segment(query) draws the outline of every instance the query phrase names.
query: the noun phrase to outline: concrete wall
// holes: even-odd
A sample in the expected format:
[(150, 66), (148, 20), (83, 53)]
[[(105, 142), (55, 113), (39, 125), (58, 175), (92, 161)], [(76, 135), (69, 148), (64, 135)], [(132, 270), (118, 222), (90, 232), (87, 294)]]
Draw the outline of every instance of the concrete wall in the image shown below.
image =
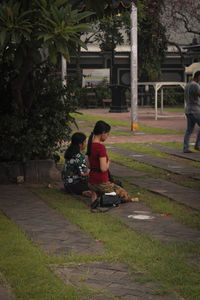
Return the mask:
[(0, 163), (0, 183), (16, 183), (18, 182), (37, 183), (47, 182), (58, 181), (61, 179), (61, 175), (57, 168), (56, 167), (54, 160), (32, 160), (25, 162), (27, 163), (16, 162), (4, 163)]

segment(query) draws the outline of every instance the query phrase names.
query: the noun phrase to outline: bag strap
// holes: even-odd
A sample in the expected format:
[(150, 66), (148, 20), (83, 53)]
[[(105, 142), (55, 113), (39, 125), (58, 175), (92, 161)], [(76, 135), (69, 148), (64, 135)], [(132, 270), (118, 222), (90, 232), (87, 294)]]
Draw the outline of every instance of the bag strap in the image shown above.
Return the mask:
[(115, 205), (105, 208), (107, 209), (102, 209), (102, 207), (100, 207), (100, 198), (98, 198), (91, 204), (90, 209), (90, 211), (94, 213), (104, 213), (109, 211), (113, 208), (119, 207), (119, 205), (117, 206), (113, 206)]

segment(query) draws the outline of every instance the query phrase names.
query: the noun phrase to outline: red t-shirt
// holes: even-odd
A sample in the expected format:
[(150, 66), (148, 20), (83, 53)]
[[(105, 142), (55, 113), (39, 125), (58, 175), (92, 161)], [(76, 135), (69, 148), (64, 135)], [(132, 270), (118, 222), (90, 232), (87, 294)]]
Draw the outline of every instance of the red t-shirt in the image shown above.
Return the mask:
[[(90, 169), (94, 168), (95, 169), (100, 170), (100, 157), (106, 157), (108, 161), (108, 157), (107, 155), (105, 146), (99, 143), (92, 143), (91, 146), (91, 153), (89, 157), (88, 157), (90, 165)], [(93, 184), (97, 184), (105, 182), (109, 180), (108, 171), (104, 172), (99, 172), (91, 171), (89, 175), (89, 183)]]

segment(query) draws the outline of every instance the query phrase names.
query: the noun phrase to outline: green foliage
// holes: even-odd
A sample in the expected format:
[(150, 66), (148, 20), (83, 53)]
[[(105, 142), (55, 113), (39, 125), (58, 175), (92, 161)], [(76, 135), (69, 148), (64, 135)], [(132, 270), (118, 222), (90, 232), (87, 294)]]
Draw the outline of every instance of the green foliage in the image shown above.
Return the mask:
[[(166, 40), (166, 34), (164, 26), (160, 23), (160, 17), (163, 1), (158, 1), (160, 2), (150, 0), (144, 1), (138, 1), (138, 47), (139, 81), (155, 81), (161, 74), (161, 64), (164, 58), (167, 43)], [(130, 40), (130, 11), (126, 10), (119, 14), (110, 16), (106, 16), (95, 23), (96, 32), (95, 37), (92, 35), (93, 39), (99, 42), (102, 51), (110, 51), (115, 49), (117, 45), (120, 45), (124, 43), (124, 36), (121, 31), (124, 29)]]
[(0, 160), (20, 160), (24, 161), (33, 157), (44, 158), (49, 157), (56, 148), (57, 144), (67, 140), (70, 132), (70, 122), (73, 121), (69, 114), (74, 110), (71, 98), (72, 91), (70, 85), (66, 88), (62, 88), (61, 83), (55, 76), (48, 76), (53, 72), (55, 75), (55, 70), (53, 70), (51, 64), (55, 65), (62, 54), (68, 61), (71, 54), (76, 54), (77, 46), (86, 47), (80, 39), (80, 33), (92, 30), (85, 20), (94, 13), (87, 11), (80, 13), (75, 9), (73, 9), (67, 0), (53, 0), (49, 1), (43, 0), (26, 1), (17, 0), (1, 1), (0, 2), (0, 92), (1, 96), (0, 117), (2, 142), (0, 146)]
[(139, 81), (154, 81), (160, 77), (161, 73), (161, 64), (164, 58), (166, 48), (167, 44), (166, 35), (166, 31), (164, 27), (160, 21), (160, 17), (162, 1), (155, 1), (147, 0), (144, 5), (142, 9), (143, 9), (143, 16), (139, 20), (139, 32), (138, 43), (139, 43), (138, 47), (141, 51), (138, 52), (139, 74)]
[[(9, 299), (16, 299), (25, 300), (29, 299), (34, 300), (42, 300), (46, 299), (51, 300), (57, 299), (68, 300), (66, 299), (75, 300), (79, 299), (78, 293), (79, 291), (74, 287), (67, 285), (54, 274), (50, 270), (49, 266), (47, 266), (48, 258), (41, 250), (34, 246), (32, 242), (27, 237), (11, 220), (1, 213), (0, 214), (0, 238), (2, 245), (0, 249), (0, 265), (1, 271), (12, 289), (12, 293), (16, 296)], [(84, 292), (82, 289), (81, 291), (84, 297)], [(1, 277), (1, 284), (3, 280)]]
[(124, 41), (123, 34), (118, 30), (121, 29), (123, 25), (122, 18), (116, 15), (111, 15), (113, 16), (108, 16), (103, 18), (99, 21), (96, 24), (98, 28), (95, 38), (96, 41), (99, 42), (99, 45), (102, 51), (111, 51), (115, 49), (117, 45), (121, 45)]
[(0, 115), (0, 134), (2, 138), (2, 141), (0, 145), (0, 161), (25, 161), (29, 159), (41, 159), (50, 158), (52, 154), (59, 146), (63, 141), (67, 141), (71, 132), (70, 124), (74, 122), (74, 119), (69, 113), (74, 111), (74, 106), (72, 97), (70, 96), (72, 88), (70, 84), (66, 87), (62, 88), (60, 80), (53, 74), (48, 76), (52, 70), (49, 68), (44, 68), (44, 70), (37, 74), (39, 80), (44, 77), (49, 79), (46, 81), (41, 81), (41, 85), (36, 95), (36, 99), (30, 109), (22, 114), (16, 107), (14, 102), (8, 107), (5, 97), (2, 101), (4, 105), (1, 106)]
[[(138, 61), (139, 67), (138, 69), (139, 81), (155, 81), (161, 74), (161, 64), (164, 58), (165, 51), (166, 47), (166, 40), (165, 29), (160, 21), (160, 15), (163, 1), (159, 1), (145, 0), (147, 1), (139, 0), (138, 3)], [(119, 28), (124, 28), (126, 33), (130, 39), (130, 12), (127, 10), (123, 12), (117, 18), (121, 21)]]
[(77, 100), (77, 106), (80, 108), (87, 107), (88, 105), (87, 92), (87, 88), (85, 87), (81, 88), (76, 88), (75, 93), (75, 97)]
[(91, 28), (86, 23), (82, 24), (79, 24), (80, 21), (84, 19), (93, 14), (92, 12), (88, 12), (78, 13), (78, 10), (72, 10), (70, 5), (58, 7), (54, 4), (49, 7), (45, 8), (41, 5), (41, 19), (39, 24), (40, 28), (40, 32), (37, 38), (43, 40), (43, 50), (48, 49), (51, 61), (55, 64), (57, 60), (57, 53), (62, 53), (65, 58), (70, 62), (70, 53), (72, 49), (79, 45), (84, 48), (87, 49), (86, 45), (80, 40), (80, 33), (84, 32), (91, 31)]
[(111, 90), (108, 86), (103, 84), (100, 84), (96, 86), (95, 91), (98, 105), (101, 106), (102, 106), (102, 99), (107, 99), (108, 97), (108, 99), (112, 98), (111, 94)]
[(179, 87), (174, 87), (176, 88), (171, 88), (167, 89), (167, 87), (164, 91), (164, 101), (165, 105), (180, 105), (184, 106), (184, 92), (183, 88)]
[[(91, 30), (90, 26), (84, 20), (93, 13), (86, 11), (80, 14), (77, 10), (73, 10), (67, 1), (44, 1), (40, 0), (30, 1), (19, 1), (10, 0), (0, 2), (0, 64), (4, 64), (2, 76), (6, 77), (7, 68), (16, 69), (8, 80), (11, 91), (11, 95), (13, 99), (22, 112), (30, 108), (35, 99), (35, 91), (37, 78), (35, 75), (35, 69), (44, 64), (49, 60), (51, 63), (56, 64), (59, 56), (62, 54), (68, 61), (71, 53), (75, 54), (78, 45), (87, 48), (80, 39), (80, 33)], [(84, 21), (84, 23), (79, 22)]]

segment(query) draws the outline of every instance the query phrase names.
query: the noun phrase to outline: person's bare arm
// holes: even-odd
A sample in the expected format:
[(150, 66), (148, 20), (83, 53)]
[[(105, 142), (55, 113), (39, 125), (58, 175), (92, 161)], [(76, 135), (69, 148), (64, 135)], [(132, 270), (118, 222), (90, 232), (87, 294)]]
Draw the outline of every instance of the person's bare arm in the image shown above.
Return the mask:
[(90, 164), (89, 159), (87, 159), (87, 164), (89, 170), (90, 168)]
[(101, 172), (106, 172), (109, 168), (110, 160), (107, 159), (107, 157), (100, 157), (100, 168)]

